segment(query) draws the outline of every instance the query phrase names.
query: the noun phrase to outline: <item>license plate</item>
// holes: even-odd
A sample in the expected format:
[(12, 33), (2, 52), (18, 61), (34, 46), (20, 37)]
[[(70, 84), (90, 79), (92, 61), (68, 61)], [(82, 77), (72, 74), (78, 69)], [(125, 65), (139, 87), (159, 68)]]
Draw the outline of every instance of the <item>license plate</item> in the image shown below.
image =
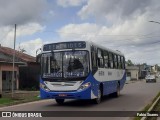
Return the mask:
[(66, 94), (59, 94), (60, 97), (64, 97), (68, 95)]

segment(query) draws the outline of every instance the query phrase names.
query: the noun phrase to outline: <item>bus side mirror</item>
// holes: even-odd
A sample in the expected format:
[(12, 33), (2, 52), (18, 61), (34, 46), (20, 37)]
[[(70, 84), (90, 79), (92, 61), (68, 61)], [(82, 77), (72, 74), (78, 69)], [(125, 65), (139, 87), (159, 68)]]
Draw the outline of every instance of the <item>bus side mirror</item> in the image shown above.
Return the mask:
[(36, 57), (36, 63), (39, 63), (40, 65), (41, 61), (41, 54), (38, 54)]

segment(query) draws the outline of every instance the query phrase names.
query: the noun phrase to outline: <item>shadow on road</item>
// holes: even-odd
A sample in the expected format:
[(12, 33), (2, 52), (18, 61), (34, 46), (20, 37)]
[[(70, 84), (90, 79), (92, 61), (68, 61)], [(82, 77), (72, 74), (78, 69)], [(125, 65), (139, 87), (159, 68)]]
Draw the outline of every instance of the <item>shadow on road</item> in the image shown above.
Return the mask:
[[(94, 100), (65, 100), (64, 104), (62, 105), (60, 105), (54, 102), (54, 98), (53, 100), (53, 104), (49, 104), (45, 107), (50, 107), (63, 106), (63, 107), (67, 106), (68, 108), (68, 106), (73, 107), (83, 107), (81, 108), (85, 107), (89, 107), (94, 106), (99, 104), (96, 104), (95, 105)], [(106, 95), (108, 96), (104, 96), (102, 99), (101, 103), (100, 104), (102, 104), (109, 101), (113, 99), (119, 99), (111, 96), (112, 95)], [(122, 95), (118, 96), (120, 97), (124, 96)]]

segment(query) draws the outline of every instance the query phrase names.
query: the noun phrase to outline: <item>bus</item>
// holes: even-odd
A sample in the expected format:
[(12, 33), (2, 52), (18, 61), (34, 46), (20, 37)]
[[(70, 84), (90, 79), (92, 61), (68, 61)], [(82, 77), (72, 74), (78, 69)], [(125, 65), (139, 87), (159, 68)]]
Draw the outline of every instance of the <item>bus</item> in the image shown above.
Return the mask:
[(120, 51), (116, 51), (108, 49), (95, 43), (88, 41), (70, 41), (66, 42), (62, 42), (46, 44), (43, 45), (40, 53), (37, 58), (40, 63), (41, 67), (40, 86), (40, 95), (41, 99), (54, 99), (59, 104), (63, 104), (66, 99), (89, 99), (93, 101), (98, 104), (101, 102), (101, 98), (106, 95), (112, 94), (113, 96), (118, 97), (125, 83), (126, 79), (125, 63), (125, 59), (124, 55)]

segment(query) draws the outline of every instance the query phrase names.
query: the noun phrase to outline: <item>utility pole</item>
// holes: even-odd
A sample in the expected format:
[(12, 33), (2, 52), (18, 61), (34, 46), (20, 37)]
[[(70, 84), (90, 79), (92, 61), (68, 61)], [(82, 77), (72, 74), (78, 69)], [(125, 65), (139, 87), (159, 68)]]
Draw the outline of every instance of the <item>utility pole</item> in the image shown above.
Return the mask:
[(12, 99), (14, 96), (14, 88), (15, 74), (15, 50), (16, 36), (16, 23), (15, 25), (14, 38), (14, 46), (13, 59), (13, 64), (12, 77), (12, 87), (11, 85), (12, 92), (11, 90), (12, 94)]
[(150, 22), (158, 24), (160, 24), (160, 22), (152, 20), (153, 21), (148, 21)]

